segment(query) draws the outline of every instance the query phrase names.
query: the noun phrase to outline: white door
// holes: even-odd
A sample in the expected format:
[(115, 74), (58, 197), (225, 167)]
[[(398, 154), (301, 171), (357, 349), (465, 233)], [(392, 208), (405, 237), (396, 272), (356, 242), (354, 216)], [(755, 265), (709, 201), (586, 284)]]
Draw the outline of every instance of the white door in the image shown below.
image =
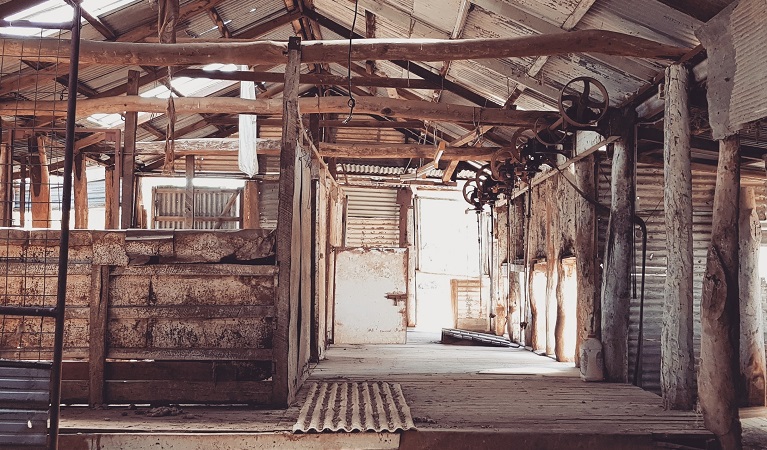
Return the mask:
[(336, 250), (334, 344), (392, 343), (406, 343), (406, 288), (407, 248), (346, 248)]

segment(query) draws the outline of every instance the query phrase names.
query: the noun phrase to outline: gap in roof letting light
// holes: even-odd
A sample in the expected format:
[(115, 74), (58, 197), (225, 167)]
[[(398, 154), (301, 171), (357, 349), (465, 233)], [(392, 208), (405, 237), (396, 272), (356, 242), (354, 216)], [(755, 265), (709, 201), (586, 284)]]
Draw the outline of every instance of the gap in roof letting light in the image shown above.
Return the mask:
[[(48, 0), (12, 15), (3, 18), (10, 21), (26, 20), (54, 24), (61, 24), (73, 19), (73, 11), (71, 6), (62, 0)], [(126, 5), (137, 2), (142, 0), (83, 0), (81, 5), (82, 9), (94, 16), (98, 16), (115, 10)], [(2, 27), (0, 31), (3, 34), (23, 36), (49, 36), (58, 32), (58, 30), (52, 29), (47, 29), (23, 27)]]

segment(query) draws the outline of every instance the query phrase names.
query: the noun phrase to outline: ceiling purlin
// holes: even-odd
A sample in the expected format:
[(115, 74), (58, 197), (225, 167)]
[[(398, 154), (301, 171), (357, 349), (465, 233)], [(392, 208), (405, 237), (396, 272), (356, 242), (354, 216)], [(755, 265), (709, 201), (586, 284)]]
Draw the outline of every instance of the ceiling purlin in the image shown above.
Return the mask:
[(207, 10), (207, 13), (212, 22), (216, 25), (222, 38), (232, 38), (232, 33), (228, 28), (225, 22), (215, 7), (212, 7)]
[[(594, 4), (596, 0), (580, 0), (570, 15), (565, 21), (561, 28), (565, 31), (569, 31), (572, 30)], [(526, 75), (532, 78), (537, 77), (550, 57), (548, 56), (538, 56), (527, 71)], [(527, 88), (521, 84), (516, 86), (515, 91), (519, 91), (519, 95)], [(521, 96), (517, 95), (515, 101)]]
[[(416, 75), (433, 83), (438, 86), (480, 106), (501, 108), (501, 105), (476, 93), (473, 91), (457, 83), (451, 81), (414, 62), (393, 60), (392, 63)], [(349, 35), (351, 30), (327, 17), (315, 11), (306, 10), (304, 13), (323, 26), (336, 33), (342, 35)], [(354, 32), (354, 39), (363, 39), (362, 35)]]

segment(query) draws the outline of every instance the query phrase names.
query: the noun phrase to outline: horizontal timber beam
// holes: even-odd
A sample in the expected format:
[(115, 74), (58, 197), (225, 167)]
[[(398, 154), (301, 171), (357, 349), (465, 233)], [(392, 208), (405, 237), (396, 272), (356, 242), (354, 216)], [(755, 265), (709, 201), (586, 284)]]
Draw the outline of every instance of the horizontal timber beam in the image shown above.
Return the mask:
[[(388, 60), (437, 61), (545, 56), (573, 53), (590, 53), (660, 59), (676, 59), (684, 55), (689, 49), (660, 43), (631, 35), (603, 30), (584, 30), (565, 33), (506, 38), (474, 39), (361, 39), (352, 41), (350, 56), (348, 40), (303, 41), (301, 48), (303, 63), (323, 63), (366, 60)], [(83, 40), (80, 47), (80, 63), (89, 64), (168, 66), (219, 63), (248, 64), (281, 64), (286, 62), (287, 43), (275, 41), (212, 43), (189, 43), (167, 44), (116, 42)], [(69, 41), (53, 39), (5, 38), (2, 43), (5, 57), (31, 58), (39, 61), (58, 62), (69, 57)]]
[[(438, 148), (432, 145), (350, 143), (320, 143), (319, 152), (322, 156), (338, 158), (367, 159), (387, 159), (418, 158), (433, 159)], [(487, 161), (491, 159), (493, 153), (504, 148), (500, 147), (446, 147), (441, 156), (440, 160), (453, 161)], [(513, 148), (507, 148), (514, 152)]]
[[(266, 82), (284, 82), (285, 75), (279, 72), (221, 71), (210, 71), (199, 69), (186, 69), (175, 74), (179, 76), (184, 76), (192, 78), (206, 78), (220, 80)], [(390, 88), (434, 89), (440, 86), (436, 84), (422, 79), (375, 77), (366, 77), (359, 76), (350, 78), (352, 86), (370, 86)], [(324, 74), (308, 73), (310, 74), (301, 74), (299, 83), (303, 85), (335, 85), (348, 86), (350, 80), (346, 77)]]
[[(380, 115), (389, 117), (475, 124), (527, 127), (532, 127), (537, 119), (551, 113), (546, 111), (527, 111), (477, 107), (412, 100), (402, 100), (378, 97), (357, 97), (354, 113)], [(261, 114), (273, 115), (282, 113), (282, 101), (273, 99), (203, 98), (184, 97), (174, 99), (176, 114), (195, 113)], [(165, 113), (168, 100), (156, 98), (146, 98), (138, 96), (119, 96), (110, 98), (86, 99), (77, 102), (77, 117), (85, 117), (97, 113), (105, 114), (132, 111), (151, 113)], [(0, 114), (17, 115), (48, 115), (62, 116), (67, 113), (61, 106), (60, 102), (50, 101), (29, 101), (17, 102), (0, 102)], [(349, 109), (346, 97), (316, 97), (299, 99), (300, 114), (348, 113)]]
[[(433, 158), (438, 148), (432, 145), (402, 144), (349, 143), (320, 143), (319, 152), (320, 156), (339, 158), (370, 159)], [(176, 154), (204, 156), (212, 156), (236, 153), (239, 148), (239, 140), (235, 138), (213, 139), (200, 138), (202, 139), (177, 139), (174, 143), (174, 150)], [(440, 160), (455, 161), (464, 161), (489, 160), (496, 151), (503, 147), (445, 147)], [(137, 154), (146, 155), (164, 155), (165, 141), (160, 141), (136, 142)], [(270, 139), (258, 139), (257, 144), (257, 153), (263, 155), (278, 156), (280, 152), (280, 140)]]

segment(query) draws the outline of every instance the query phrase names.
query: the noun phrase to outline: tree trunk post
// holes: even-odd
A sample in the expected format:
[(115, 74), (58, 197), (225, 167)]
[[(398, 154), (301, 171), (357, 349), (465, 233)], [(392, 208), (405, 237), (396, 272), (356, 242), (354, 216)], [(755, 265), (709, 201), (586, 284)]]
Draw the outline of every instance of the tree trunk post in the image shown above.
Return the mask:
[(741, 432), (736, 394), (736, 382), (739, 376), (739, 339), (738, 236), (739, 182), (739, 141), (736, 135), (721, 139), (714, 199), (712, 232), (703, 284), (701, 303), (701, 341), (698, 394), (705, 424), (708, 429), (717, 435), (724, 450), (738, 450), (742, 449)]
[[(120, 176), (122, 181), (121, 194), (121, 215), (120, 224), (122, 229), (127, 229), (133, 227), (134, 197), (135, 169), (136, 136), (138, 120), (138, 113), (135, 111), (129, 111), (125, 113), (124, 143), (122, 149), (121, 162), (121, 172)], [(138, 95), (140, 71), (128, 70), (127, 95)]]
[(739, 242), (739, 276), (740, 320), (740, 371), (743, 389), (740, 395), (740, 406), (765, 406), (765, 348), (761, 291), (761, 284), (759, 274), (759, 250), (761, 243), (761, 228), (756, 209), (754, 187), (742, 187), (740, 191)]
[[(576, 207), (575, 242), (577, 298), (576, 315), (577, 339), (575, 351), (575, 365), (580, 368), (580, 345), (587, 339), (590, 334), (598, 335), (600, 324), (600, 304), (597, 300), (598, 288), (596, 284), (596, 255), (597, 249), (596, 232), (596, 207), (578, 195)], [(575, 177), (578, 188), (592, 199), (596, 199), (595, 159), (593, 155), (580, 160), (575, 163)]]
[(87, 185), (86, 160), (83, 153), (79, 151), (74, 155), (73, 179), (75, 215), (75, 224), (74, 228), (79, 229), (88, 229), (88, 194)]
[(604, 273), (602, 281), (602, 292), (601, 337), (605, 367), (605, 380), (613, 382), (628, 382), (628, 340), (630, 293), (630, 278), (633, 259), (633, 216), (635, 191), (634, 184), (635, 175), (634, 170), (634, 111), (624, 110), (613, 119), (613, 128), (622, 137), (613, 144), (611, 191), (611, 206), (605, 255)]
[(43, 138), (37, 138), (33, 136), (29, 138), (31, 199), (32, 228), (50, 228), (51, 212), (49, 171), (47, 155)]
[(683, 65), (673, 64), (666, 69), (666, 88), (664, 126), (664, 203), (667, 251), (667, 273), (665, 279), (664, 317), (661, 336), (661, 387), (664, 409), (692, 410), (695, 403), (693, 329), (693, 257), (691, 157), (688, 103), (688, 71)]
[(276, 254), (277, 264), (279, 268), (276, 307), (276, 327), (274, 340), (275, 364), (275, 373), (273, 379), (273, 402), (278, 405), (289, 405), (295, 397), (298, 387), (299, 331), (298, 320), (300, 299), (299, 294), (301, 267), (301, 238), (300, 207), (301, 193), (300, 180), (302, 167), (297, 150), (299, 132), (298, 93), (301, 57), (300, 48), (300, 39), (291, 37), (288, 53), (288, 63), (285, 70), (285, 87), (283, 97), (283, 128), (280, 161), (280, 170)]

